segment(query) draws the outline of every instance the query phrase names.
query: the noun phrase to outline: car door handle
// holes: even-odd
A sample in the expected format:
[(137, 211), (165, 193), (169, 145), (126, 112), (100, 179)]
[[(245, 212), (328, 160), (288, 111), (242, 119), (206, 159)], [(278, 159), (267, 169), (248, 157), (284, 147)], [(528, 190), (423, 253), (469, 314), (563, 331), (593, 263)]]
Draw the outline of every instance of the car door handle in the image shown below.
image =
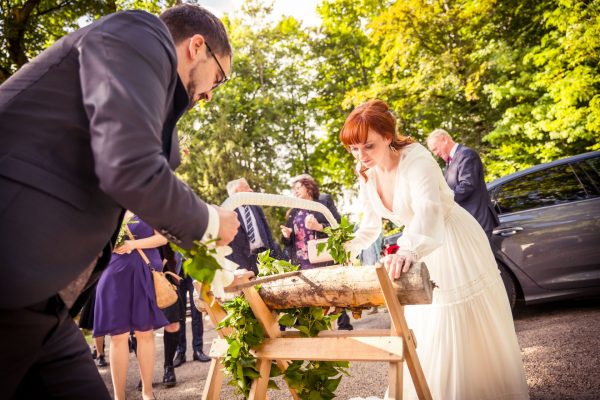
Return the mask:
[(511, 236), (517, 233), (518, 232), (523, 231), (523, 227), (505, 227), (507, 228), (502, 228), (493, 230), (493, 234), (495, 235), (499, 235), (503, 237)]

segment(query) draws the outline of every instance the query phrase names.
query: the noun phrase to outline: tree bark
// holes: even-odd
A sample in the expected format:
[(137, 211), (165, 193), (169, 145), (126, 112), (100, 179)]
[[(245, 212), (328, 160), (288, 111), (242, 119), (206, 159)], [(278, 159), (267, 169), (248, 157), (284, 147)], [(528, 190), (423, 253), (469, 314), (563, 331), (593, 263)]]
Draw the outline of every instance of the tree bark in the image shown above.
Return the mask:
[[(345, 266), (332, 266), (301, 271), (299, 275), (261, 284), (259, 292), (265, 303), (272, 309), (283, 309), (309, 306), (361, 307), (368, 307), (384, 305), (384, 300), (374, 266), (363, 266), (359, 267)], [(432, 300), (432, 292), (434, 284), (429, 278), (429, 273), (425, 264), (419, 262), (412, 265), (409, 271), (393, 282), (393, 286), (401, 304), (430, 304)]]

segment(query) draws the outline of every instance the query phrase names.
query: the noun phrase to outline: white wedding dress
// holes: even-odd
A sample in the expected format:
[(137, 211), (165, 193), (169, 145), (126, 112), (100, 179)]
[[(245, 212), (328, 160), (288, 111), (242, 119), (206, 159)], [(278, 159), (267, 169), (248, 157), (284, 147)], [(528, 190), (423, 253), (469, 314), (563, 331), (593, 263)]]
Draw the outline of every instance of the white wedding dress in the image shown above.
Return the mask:
[[(408, 250), (427, 265), (431, 278), (439, 286), (433, 290), (432, 305), (405, 306), (405, 314), (409, 327), (414, 331), (417, 341), (417, 352), (433, 398), (439, 400), (528, 399), (528, 390), (520, 350), (506, 293), (486, 235), (476, 220), (453, 200), (453, 193), (446, 183), (438, 165), (425, 147), (415, 143), (402, 149), (395, 182), (388, 183), (394, 186), (393, 210), (388, 210), (381, 202), (371, 170), (367, 171), (368, 182), (361, 178), (359, 197), (364, 215), (359, 229), (350, 245), (353, 254), (369, 246), (381, 232), (383, 216), (405, 229), (398, 242), (400, 249)], [(412, 381), (405, 366), (404, 398), (417, 398)]]

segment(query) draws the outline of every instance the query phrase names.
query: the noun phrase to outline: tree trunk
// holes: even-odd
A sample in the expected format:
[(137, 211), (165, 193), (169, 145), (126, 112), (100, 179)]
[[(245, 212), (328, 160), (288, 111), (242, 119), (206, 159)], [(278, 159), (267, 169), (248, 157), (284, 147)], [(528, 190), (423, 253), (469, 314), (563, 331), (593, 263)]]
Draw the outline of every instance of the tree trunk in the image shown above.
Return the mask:
[[(259, 292), (265, 303), (272, 309), (283, 309), (309, 306), (361, 307), (369, 307), (383, 305), (384, 300), (374, 266), (363, 266), (359, 267), (345, 266), (332, 266), (301, 271), (299, 275), (261, 284)], [(432, 292), (434, 284), (429, 278), (429, 273), (425, 264), (420, 262), (413, 264), (408, 272), (401, 275), (400, 279), (393, 281), (393, 286), (401, 304), (430, 304), (432, 300)]]

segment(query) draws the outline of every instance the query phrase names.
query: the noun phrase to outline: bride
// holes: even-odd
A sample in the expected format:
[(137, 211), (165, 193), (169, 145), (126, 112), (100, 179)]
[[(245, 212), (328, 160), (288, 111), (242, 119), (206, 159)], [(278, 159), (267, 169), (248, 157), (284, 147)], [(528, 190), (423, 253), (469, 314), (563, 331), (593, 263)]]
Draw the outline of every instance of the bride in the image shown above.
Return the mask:
[[(391, 278), (397, 278), (408, 269), (412, 261), (421, 260), (427, 264), (432, 280), (440, 287), (434, 290), (432, 304), (405, 307), (406, 318), (417, 339), (417, 353), (434, 399), (528, 399), (528, 390), (522, 360), (506, 293), (486, 235), (476, 220), (453, 200), (453, 193), (447, 185), (439, 167), (428, 150), (410, 138), (396, 134), (396, 122), (387, 104), (379, 100), (371, 100), (355, 109), (348, 117), (340, 134), (341, 141), (358, 161), (360, 191), (359, 198), (364, 214), (360, 227), (348, 248), (354, 255), (366, 248), (376, 239), (382, 227), (382, 218), (387, 218), (399, 226), (404, 226), (403, 234), (398, 241), (399, 252), (385, 257), (384, 262)], [(412, 381), (404, 379), (404, 398), (416, 398)]]

